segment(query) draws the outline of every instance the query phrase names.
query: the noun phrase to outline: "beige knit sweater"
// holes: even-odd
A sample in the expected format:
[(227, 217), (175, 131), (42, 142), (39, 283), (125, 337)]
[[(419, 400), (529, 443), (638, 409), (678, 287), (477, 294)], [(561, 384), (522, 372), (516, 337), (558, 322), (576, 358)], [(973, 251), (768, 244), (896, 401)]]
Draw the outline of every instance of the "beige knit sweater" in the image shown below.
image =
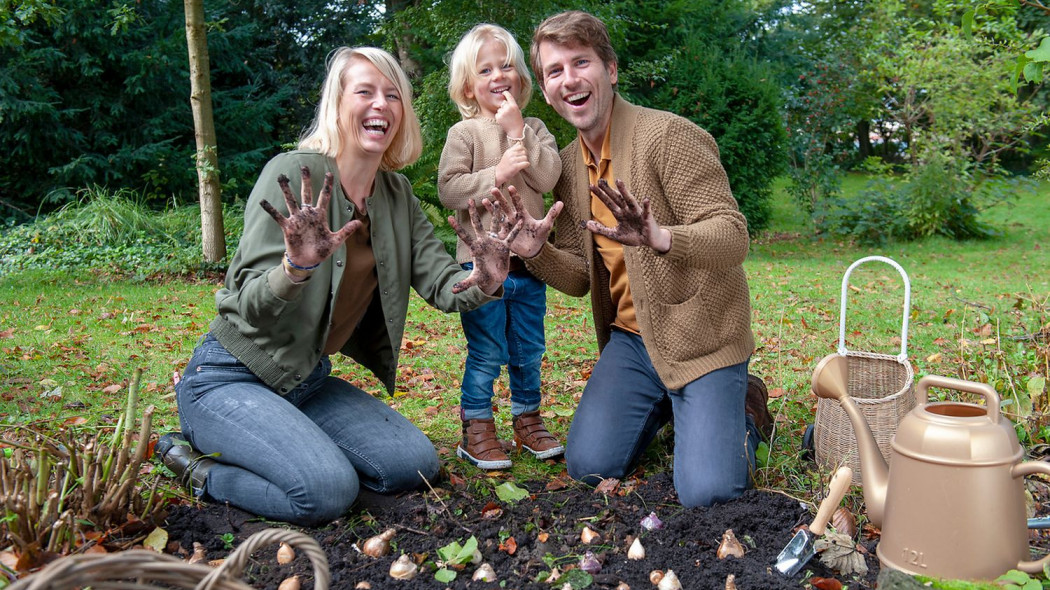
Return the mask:
[[(490, 217), (480, 200), (490, 196), (490, 191), (495, 185), (495, 167), (511, 144), (495, 119), (476, 117), (461, 121), (450, 128), (439, 163), (438, 190), (440, 200), (444, 206), (456, 212), (456, 221), (470, 236), (474, 234), (467, 208), (468, 200), (474, 199), (478, 211), (482, 216), (483, 227), (488, 228)], [(543, 194), (552, 190), (559, 177), (562, 165), (555, 139), (540, 119), (528, 117), (525, 121), (523, 144), (528, 154), (529, 166), (507, 183), (515, 186), (527, 209), (535, 218), (544, 215)], [(461, 263), (472, 260), (469, 248), (460, 238), (457, 243), (457, 260)]]
[[(746, 361), (754, 350), (749, 291), (743, 267), (749, 245), (746, 219), (739, 211), (720, 161), (717, 145), (711, 135), (685, 118), (666, 112), (635, 106), (617, 96), (613, 105), (611, 145), (613, 171), (639, 201), (648, 196), (656, 222), (672, 231), (672, 248), (662, 255), (647, 247), (624, 247), (625, 263), (643, 340), (659, 375), (668, 388), (678, 388), (714, 370)], [(591, 233), (579, 226), (581, 221), (591, 218), (587, 171), (578, 138), (561, 150), (563, 174), (554, 190), (555, 198), (564, 202), (564, 209), (556, 222), (553, 244), (546, 244), (537, 256), (526, 261), (529, 270), (549, 285), (575, 297), (591, 292), (593, 317), (600, 348), (608, 342), (615, 311), (609, 292), (609, 274), (597, 253)]]

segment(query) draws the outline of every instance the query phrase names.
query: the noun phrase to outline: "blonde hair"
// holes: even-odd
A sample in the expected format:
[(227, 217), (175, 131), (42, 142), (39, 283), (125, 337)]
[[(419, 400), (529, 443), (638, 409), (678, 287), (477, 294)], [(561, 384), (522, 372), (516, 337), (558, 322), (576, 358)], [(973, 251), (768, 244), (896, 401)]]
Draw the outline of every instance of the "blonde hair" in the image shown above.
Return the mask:
[(410, 81), (393, 56), (384, 50), (372, 47), (342, 47), (333, 51), (328, 58), (327, 75), (323, 85), (314, 121), (304, 132), (299, 143), (299, 148), (316, 150), (334, 158), (342, 151), (344, 139), (339, 126), (339, 105), (343, 92), (349, 81), (346, 73), (355, 60), (366, 60), (376, 67), (380, 73), (394, 84), (400, 96), (403, 107), (402, 121), (389, 147), (383, 155), (379, 168), (390, 171), (398, 170), (415, 162), (421, 154), (423, 143), (419, 120), (412, 106), (412, 90)]
[(487, 41), (493, 39), (501, 43), (506, 49), (508, 64), (513, 65), (521, 81), (521, 97), (515, 97), (520, 108), (524, 109), (531, 98), (533, 85), (525, 59), (523, 50), (509, 31), (497, 25), (482, 23), (474, 27), (463, 36), (452, 53), (449, 61), (450, 77), (448, 88), (449, 95), (464, 119), (469, 119), (480, 115), (480, 108), (476, 100), (467, 98), (466, 93), (466, 86), (477, 78), (476, 65), (481, 46)]

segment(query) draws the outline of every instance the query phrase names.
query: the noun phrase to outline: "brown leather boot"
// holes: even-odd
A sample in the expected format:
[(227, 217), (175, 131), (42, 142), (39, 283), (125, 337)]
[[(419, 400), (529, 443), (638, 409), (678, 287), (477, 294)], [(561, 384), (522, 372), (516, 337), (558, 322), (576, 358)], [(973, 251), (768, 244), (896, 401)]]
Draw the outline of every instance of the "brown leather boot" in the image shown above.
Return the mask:
[(504, 469), (510, 468), (512, 463), (508, 456), (503, 452), (496, 433), (494, 419), (479, 419), (463, 420), (463, 430), (462, 441), (457, 450), (457, 455), (481, 469), (489, 470)]
[(762, 379), (755, 375), (748, 374), (747, 392), (745, 403), (745, 413), (751, 416), (765, 441), (769, 441), (774, 425), (774, 420), (768, 409), (768, 393), (767, 388)]
[(564, 448), (552, 434), (546, 428), (540, 415), (538, 411), (526, 412), (513, 418), (514, 442), (515, 447), (529, 451), (538, 459), (546, 459), (561, 456), (564, 452)]

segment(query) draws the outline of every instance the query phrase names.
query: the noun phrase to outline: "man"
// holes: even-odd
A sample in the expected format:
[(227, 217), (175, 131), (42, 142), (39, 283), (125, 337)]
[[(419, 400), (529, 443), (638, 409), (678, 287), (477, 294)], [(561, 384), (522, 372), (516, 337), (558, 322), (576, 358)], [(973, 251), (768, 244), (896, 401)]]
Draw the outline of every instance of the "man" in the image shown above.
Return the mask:
[[(590, 292), (600, 353), (568, 433), (566, 460), (570, 476), (590, 483), (628, 476), (660, 428), (674, 419), (674, 483), (684, 506), (703, 506), (737, 497), (748, 487), (760, 434), (773, 427), (763, 383), (746, 372), (754, 344), (750, 323), (749, 290), (742, 265), (749, 248), (747, 225), (734, 200), (712, 136), (691, 122), (674, 114), (631, 105), (616, 93), (618, 65), (605, 25), (589, 13), (570, 11), (547, 18), (534, 33), (530, 57), (545, 100), (578, 131), (578, 137), (561, 151), (562, 175), (553, 192), (557, 202), (544, 220), (527, 219), (524, 235), (512, 246), (531, 272), (551, 286), (576, 297)], [(556, 222), (554, 244), (528, 238), (533, 229)]]

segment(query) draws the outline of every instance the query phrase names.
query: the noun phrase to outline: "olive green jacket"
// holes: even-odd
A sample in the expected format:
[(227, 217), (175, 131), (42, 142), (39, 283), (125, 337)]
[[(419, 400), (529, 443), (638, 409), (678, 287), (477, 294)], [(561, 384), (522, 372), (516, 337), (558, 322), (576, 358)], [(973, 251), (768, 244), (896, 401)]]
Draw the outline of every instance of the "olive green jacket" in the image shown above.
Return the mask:
[[(243, 237), (226, 275), (225, 286), (216, 293), (217, 315), (209, 329), (224, 347), (278, 393), (285, 394), (302, 382), (318, 364), (330, 329), (332, 311), (345, 268), (346, 248), (342, 245), (304, 283), (290, 281), (282, 268), (285, 247), (282, 229), (259, 204), (265, 199), (286, 216), (288, 209), (277, 181), (279, 174), (286, 175), (297, 202), (300, 198), (300, 166), (309, 167), (315, 204), (320, 196), (326, 172), (340, 178), (334, 160), (313, 151), (294, 151), (276, 156), (265, 166), (246, 204)], [(468, 275), (446, 251), (412, 191), (409, 181), (399, 173), (378, 172), (373, 193), (366, 201), (378, 282), (373, 302), (342, 351), (373, 372), (392, 394), (394, 389), (399, 351), (405, 326), (411, 287), (432, 306), (445, 311), (467, 311), (502, 295), (502, 289), (492, 298), (475, 286), (455, 296), (450, 287)], [(335, 181), (328, 213), (330, 228), (334, 231), (353, 219), (354, 208)]]

